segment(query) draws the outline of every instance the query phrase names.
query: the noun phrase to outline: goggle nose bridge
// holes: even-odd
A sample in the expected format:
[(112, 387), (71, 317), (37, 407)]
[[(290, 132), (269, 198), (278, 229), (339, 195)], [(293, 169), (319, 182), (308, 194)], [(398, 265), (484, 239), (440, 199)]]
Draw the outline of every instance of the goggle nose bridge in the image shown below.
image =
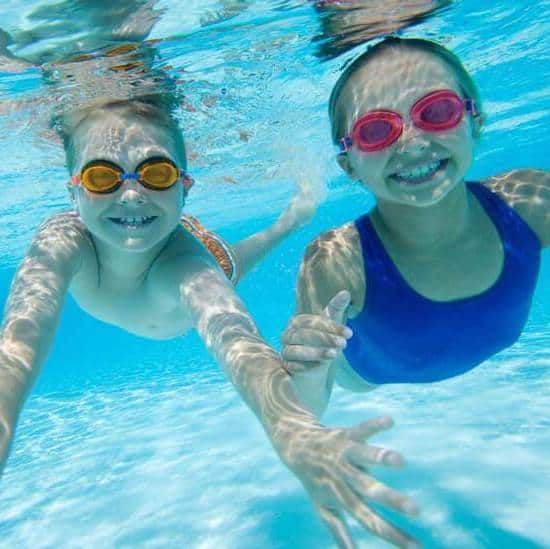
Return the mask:
[(136, 172), (132, 172), (130, 173), (121, 173), (120, 175), (120, 179), (123, 181), (134, 179), (133, 180), (139, 181), (140, 174)]

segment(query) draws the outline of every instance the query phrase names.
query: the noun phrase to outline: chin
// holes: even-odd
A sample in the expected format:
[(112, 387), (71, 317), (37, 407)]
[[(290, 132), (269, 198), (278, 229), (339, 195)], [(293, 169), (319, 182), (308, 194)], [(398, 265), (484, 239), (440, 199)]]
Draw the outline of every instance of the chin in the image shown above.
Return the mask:
[(456, 184), (449, 180), (443, 182), (435, 188), (419, 190), (419, 192), (411, 193), (407, 196), (408, 201), (420, 207), (428, 207), (436, 204), (443, 200), (456, 186)]
[(115, 247), (128, 252), (135, 252), (137, 253), (144, 252), (153, 247), (156, 243), (156, 241), (152, 241), (148, 239), (129, 237), (123, 241), (115, 243)]
[(434, 180), (416, 184), (405, 185), (392, 179), (388, 180), (388, 189), (392, 196), (392, 201), (419, 207), (428, 207), (436, 204), (442, 200), (454, 189), (462, 182), (462, 178), (456, 176), (457, 170), (450, 164), (446, 170), (442, 173)]
[(145, 252), (153, 248), (168, 237), (172, 233), (168, 232), (167, 234), (143, 235), (129, 235), (125, 237), (111, 240), (114, 247), (118, 248), (122, 251), (139, 253), (141, 252)]

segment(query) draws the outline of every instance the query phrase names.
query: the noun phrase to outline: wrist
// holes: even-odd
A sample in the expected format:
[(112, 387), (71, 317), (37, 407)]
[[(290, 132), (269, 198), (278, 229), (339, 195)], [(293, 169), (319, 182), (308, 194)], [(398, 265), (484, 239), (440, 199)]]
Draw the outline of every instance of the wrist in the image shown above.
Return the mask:
[(265, 429), (271, 438), (283, 441), (285, 434), (291, 431), (306, 427), (317, 427), (319, 424), (314, 414), (304, 406), (296, 394), (295, 388), (291, 376), (281, 366), (265, 380), (263, 395), (267, 397), (263, 401), (258, 414)]

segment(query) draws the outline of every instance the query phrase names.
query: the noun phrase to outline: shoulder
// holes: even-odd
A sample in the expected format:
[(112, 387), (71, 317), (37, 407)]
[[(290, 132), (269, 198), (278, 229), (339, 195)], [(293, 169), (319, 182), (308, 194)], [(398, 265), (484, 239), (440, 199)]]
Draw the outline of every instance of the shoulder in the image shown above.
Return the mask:
[(354, 223), (348, 223), (340, 227), (324, 232), (313, 240), (307, 247), (304, 257), (304, 263), (317, 264), (321, 264), (327, 266), (335, 260), (351, 255), (357, 251), (360, 243), (358, 233)]
[(56, 214), (46, 219), (39, 227), (32, 242), (39, 240), (49, 239), (49, 243), (53, 246), (69, 246), (72, 248), (79, 245), (92, 243), (91, 235), (76, 212), (72, 211), (67, 211)]
[(306, 250), (301, 266), (297, 290), (298, 306), (299, 312), (318, 312), (322, 310), (333, 296), (338, 292), (345, 289), (351, 292), (353, 310), (363, 303), (365, 280), (359, 234), (354, 223), (349, 223), (323, 233), (310, 243)]
[(75, 212), (63, 212), (49, 217), (40, 225), (31, 242), (27, 256), (39, 257), (51, 264), (64, 264), (76, 268), (80, 265), (84, 253), (93, 250), (93, 243), (89, 233), (78, 216)]
[(543, 247), (550, 245), (550, 172), (544, 170), (530, 169), (517, 169), (494, 176), (482, 181), (485, 186), (497, 194), (520, 215), (538, 237)]
[(215, 263), (212, 256), (197, 237), (180, 226), (178, 226), (173, 233), (155, 262), (155, 265), (178, 268), (181, 264), (195, 264), (200, 265), (205, 263), (210, 264)]

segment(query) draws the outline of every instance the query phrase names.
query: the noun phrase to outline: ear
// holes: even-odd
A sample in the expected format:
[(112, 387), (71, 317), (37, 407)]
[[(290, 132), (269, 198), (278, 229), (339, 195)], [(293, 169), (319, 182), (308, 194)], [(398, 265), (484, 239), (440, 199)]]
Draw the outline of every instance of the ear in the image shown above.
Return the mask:
[(195, 181), (192, 177), (187, 174), (185, 174), (182, 179), (182, 182), (184, 190), (184, 195), (186, 196), (195, 183)]
[(76, 197), (76, 190), (75, 186), (71, 183), (70, 179), (66, 185), (69, 196), (69, 197), (73, 206), (76, 211), (78, 211), (78, 209)]
[(339, 153), (337, 156), (337, 161), (340, 166), (352, 179), (356, 179), (355, 171), (351, 164), (350, 160), (347, 153)]
[(484, 117), (483, 113), (479, 113), (478, 115), (472, 118), (472, 125), (474, 136), (477, 138), (479, 138), (484, 121)]

